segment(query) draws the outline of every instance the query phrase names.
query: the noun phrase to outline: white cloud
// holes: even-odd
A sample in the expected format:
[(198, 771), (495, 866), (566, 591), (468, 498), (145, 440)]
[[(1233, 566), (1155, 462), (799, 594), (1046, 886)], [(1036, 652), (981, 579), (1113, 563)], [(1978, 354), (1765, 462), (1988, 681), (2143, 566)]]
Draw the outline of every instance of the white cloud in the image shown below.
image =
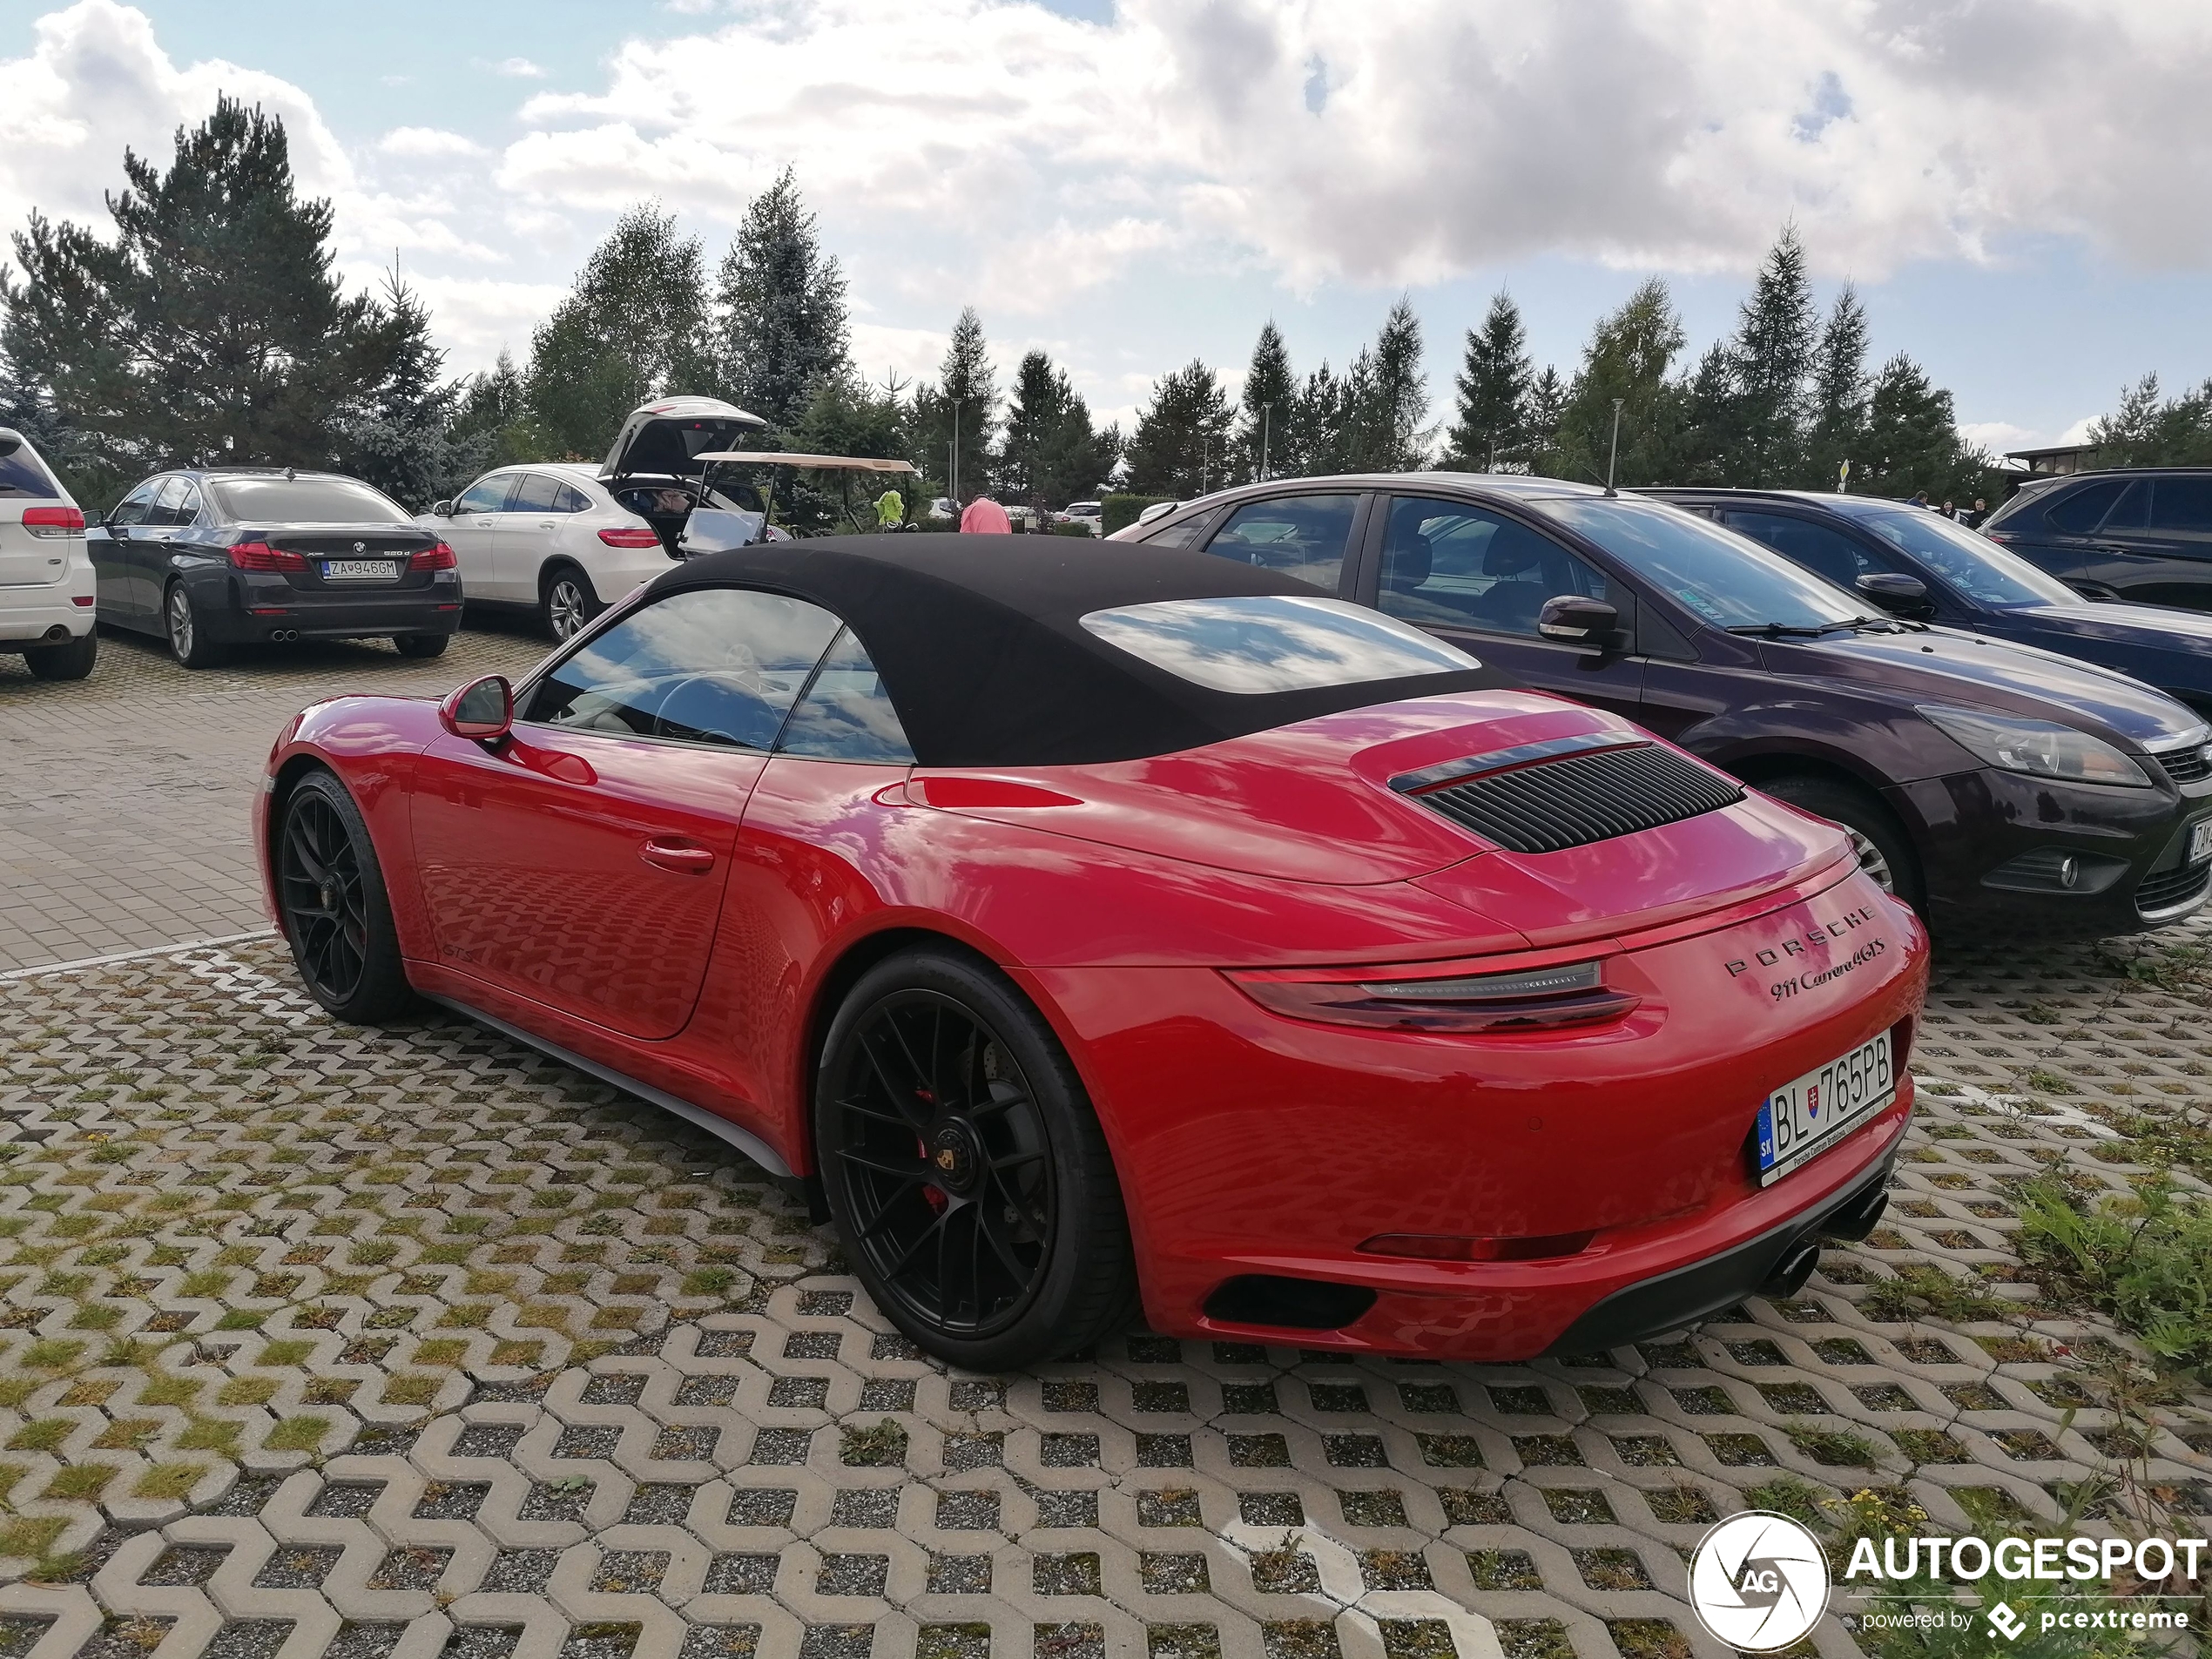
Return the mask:
[(376, 142), (375, 149), (381, 154), (393, 157), (421, 159), (477, 157), (484, 153), (482, 147), (463, 135), (435, 128), (408, 126), (389, 130)]
[(485, 64), (495, 73), (510, 78), (536, 79), (543, 78), (548, 71), (529, 58), (516, 56)]

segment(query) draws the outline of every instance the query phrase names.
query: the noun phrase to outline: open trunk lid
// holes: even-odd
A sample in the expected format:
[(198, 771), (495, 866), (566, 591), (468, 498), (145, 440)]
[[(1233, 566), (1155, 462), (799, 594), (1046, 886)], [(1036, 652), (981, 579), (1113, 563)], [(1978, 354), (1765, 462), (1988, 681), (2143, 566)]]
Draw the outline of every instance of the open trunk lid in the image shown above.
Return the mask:
[(742, 448), (745, 436), (765, 428), (765, 420), (718, 399), (688, 395), (661, 398), (633, 410), (623, 423), (600, 472), (602, 482), (635, 475), (697, 479), (704, 469), (697, 455)]

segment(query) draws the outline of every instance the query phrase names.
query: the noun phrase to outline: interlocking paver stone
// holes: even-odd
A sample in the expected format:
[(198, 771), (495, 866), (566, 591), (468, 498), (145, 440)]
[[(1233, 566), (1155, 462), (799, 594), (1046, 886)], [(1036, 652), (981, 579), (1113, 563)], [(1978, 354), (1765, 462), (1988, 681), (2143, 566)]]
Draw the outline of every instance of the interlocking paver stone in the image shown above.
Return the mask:
[[(2069, 1483), (2122, 1473), (2150, 1501), (2212, 1508), (2212, 1412), (2184, 1389), (2133, 1428), (2107, 1406), (2092, 1360), (2130, 1345), (2052, 1305), (2015, 1255), (2016, 1183), (2051, 1162), (2075, 1183), (2119, 1191), (2134, 1174), (2112, 1126), (2146, 1112), (2201, 1124), (2212, 1095), (2212, 1001), (2188, 965), (2212, 924), (2168, 938), (1945, 961), (1918, 1043), (1925, 1103), (1881, 1231), (1833, 1251), (1799, 1297), (1744, 1305), (1634, 1349), (1498, 1368), (1417, 1365), (1126, 1332), (1030, 1379), (952, 1375), (885, 1325), (789, 1194), (685, 1125), (489, 1033), (433, 1013), (377, 1033), (336, 1026), (300, 995), (280, 949), (253, 940), (0, 981), (0, 1493), (9, 1507), (0, 1576), (34, 1581), (39, 1616), (0, 1615), (0, 1655), (53, 1629), (76, 1655), (259, 1653), (293, 1634), (331, 1655), (536, 1653), (737, 1655), (1409, 1655), (1588, 1659), (1707, 1651), (1683, 1602), (1681, 1554), (1719, 1516), (1789, 1491), (1902, 1490), (1949, 1528), (2008, 1506), (2053, 1517)], [(466, 633), (447, 660), (401, 667), (364, 648), (189, 679), (122, 641), (77, 705), (0, 671), (0, 734), (64, 747), (127, 714), (132, 739), (63, 812), (98, 820), (162, 806), (230, 873), (232, 910), (179, 927), (237, 933), (259, 920), (236, 826), (269, 731), (342, 664), (361, 681), (433, 687), (536, 658), (534, 641)], [(1973, 1292), (1946, 1320), (1915, 1286), (1943, 1271)], [(33, 813), (0, 834), (0, 867), (56, 828)]]

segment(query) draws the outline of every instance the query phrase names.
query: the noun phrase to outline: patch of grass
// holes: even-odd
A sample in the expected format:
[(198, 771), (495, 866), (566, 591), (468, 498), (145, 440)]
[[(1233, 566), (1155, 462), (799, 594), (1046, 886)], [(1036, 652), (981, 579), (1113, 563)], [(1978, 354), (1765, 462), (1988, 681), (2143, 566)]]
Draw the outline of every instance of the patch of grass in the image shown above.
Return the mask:
[(385, 1403), (415, 1406), (428, 1406), (434, 1403), (444, 1380), (441, 1378), (425, 1373), (397, 1373), (388, 1378), (381, 1398)]
[(2020, 1192), (2023, 1256), (2051, 1273), (2067, 1291), (2113, 1318), (2163, 1360), (2203, 1377), (2212, 1377), (2212, 1201), (2181, 1190), (2163, 1175), (2144, 1180), (2133, 1192), (2084, 1199), (2049, 1176), (2028, 1183)]
[(235, 1421), (214, 1419), (193, 1419), (179, 1438), (176, 1447), (185, 1451), (212, 1451), (235, 1456), (241, 1426)]
[(143, 1499), (180, 1500), (187, 1498), (204, 1475), (208, 1466), (204, 1464), (179, 1462), (154, 1466), (145, 1474), (133, 1487), (133, 1495)]
[(1929, 1263), (1899, 1264), (1894, 1278), (1874, 1283), (1861, 1306), (1871, 1318), (1890, 1323), (1931, 1318), (1955, 1323), (2010, 1318), (2020, 1311), (2018, 1305), (1991, 1295), (1979, 1285), (1954, 1277)]
[(78, 1425), (74, 1419), (54, 1418), (36, 1420), (24, 1425), (7, 1441), (7, 1450), (55, 1453)]
[(120, 1471), (116, 1466), (104, 1463), (84, 1463), (71, 1466), (58, 1471), (41, 1495), (48, 1499), (75, 1501), (91, 1501), (98, 1498)]
[(1744, 1488), (1744, 1496), (1749, 1507), (1778, 1513), (1811, 1527), (1821, 1524), (1824, 1494), (1820, 1489), (1794, 1475), (1783, 1474), (1758, 1486)]
[(281, 1452), (315, 1452), (329, 1433), (332, 1426), (329, 1418), (313, 1415), (300, 1415), (282, 1420), (265, 1440), (265, 1449)]
[(315, 1345), (309, 1339), (290, 1339), (271, 1340), (264, 1347), (255, 1364), (261, 1366), (291, 1366), (299, 1365), (311, 1355)]
[(255, 1406), (266, 1404), (273, 1395), (279, 1385), (277, 1379), (260, 1375), (232, 1379), (224, 1384), (218, 1395), (218, 1403), (226, 1406)]
[(1827, 1427), (1799, 1418), (1785, 1421), (1782, 1427), (1792, 1444), (1817, 1463), (1826, 1467), (1872, 1468), (1878, 1456), (1878, 1448), (1865, 1436), (1847, 1430)]
[(53, 1542), (65, 1528), (67, 1521), (60, 1517), (19, 1518), (0, 1525), (0, 1557), (27, 1558), (43, 1558)]
[(895, 1421), (887, 1418), (870, 1428), (847, 1425), (840, 1429), (840, 1454), (841, 1463), (856, 1467), (891, 1467), (904, 1463), (909, 1440), (906, 1430)]

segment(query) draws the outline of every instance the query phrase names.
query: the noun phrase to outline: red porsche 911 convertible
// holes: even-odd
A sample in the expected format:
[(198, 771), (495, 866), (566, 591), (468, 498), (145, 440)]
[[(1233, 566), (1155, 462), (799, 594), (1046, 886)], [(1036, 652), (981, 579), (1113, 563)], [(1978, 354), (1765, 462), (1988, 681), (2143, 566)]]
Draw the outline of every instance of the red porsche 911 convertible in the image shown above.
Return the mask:
[(272, 751), (256, 825), (270, 900), (312, 994), (341, 1020), (385, 1021), (420, 995), (455, 1008), (714, 1130), (776, 1174), (804, 1181), (884, 1314), (924, 1347), (966, 1367), (1007, 1368), (1078, 1349), (1136, 1310), (1158, 1331), (1484, 1361), (1602, 1350), (1802, 1283), (1824, 1236), (1861, 1237), (1875, 1224), (1912, 1103), (1906, 1063), (1927, 971), (1919, 924), (1864, 876), (1842, 832), (1760, 796), (1608, 713), (1496, 688), (1475, 659), (1414, 629), (1267, 570), (1176, 549), (942, 536), (797, 541), (692, 559), (644, 586), (514, 686), (487, 678), (443, 701), (348, 695), (295, 716)]

